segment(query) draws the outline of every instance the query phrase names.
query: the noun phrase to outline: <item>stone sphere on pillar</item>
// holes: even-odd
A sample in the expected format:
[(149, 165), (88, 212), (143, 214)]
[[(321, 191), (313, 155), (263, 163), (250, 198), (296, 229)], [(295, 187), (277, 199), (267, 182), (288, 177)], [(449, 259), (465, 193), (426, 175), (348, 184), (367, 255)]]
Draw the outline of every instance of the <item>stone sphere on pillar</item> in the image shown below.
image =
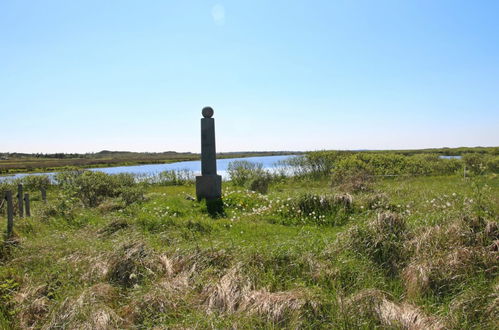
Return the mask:
[(207, 106), (202, 109), (202, 114), (204, 118), (211, 118), (213, 116), (214, 112), (214, 111), (211, 107)]

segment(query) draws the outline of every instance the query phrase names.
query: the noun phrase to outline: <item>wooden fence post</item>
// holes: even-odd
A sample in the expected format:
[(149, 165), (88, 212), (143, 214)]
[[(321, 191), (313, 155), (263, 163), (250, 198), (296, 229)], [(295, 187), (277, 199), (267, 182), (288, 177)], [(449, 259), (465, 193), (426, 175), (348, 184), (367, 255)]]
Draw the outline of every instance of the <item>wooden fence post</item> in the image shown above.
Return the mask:
[(43, 187), (39, 190), (41, 190), (41, 195), (42, 201), (46, 203), (47, 201), (46, 193), (46, 189)]
[(30, 204), (29, 193), (25, 193), (24, 196), (25, 206), (26, 216), (29, 217), (31, 216), (30, 209)]
[(23, 186), (22, 184), (18, 184), (18, 196), (17, 194), (18, 203), (19, 215), (21, 218), (24, 217), (23, 199)]
[(12, 195), (12, 191), (8, 190), (5, 195), (5, 199), (7, 203), (7, 233), (6, 240), (10, 239), (13, 235), (13, 223), (14, 217), (13, 206)]

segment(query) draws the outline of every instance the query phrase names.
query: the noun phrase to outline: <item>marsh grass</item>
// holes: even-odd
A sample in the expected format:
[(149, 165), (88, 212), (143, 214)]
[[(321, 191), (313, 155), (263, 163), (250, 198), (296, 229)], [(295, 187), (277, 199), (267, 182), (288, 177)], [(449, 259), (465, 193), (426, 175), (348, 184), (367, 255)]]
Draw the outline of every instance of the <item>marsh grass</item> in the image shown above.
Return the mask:
[[(499, 197), (498, 177), (482, 173), (483, 188), (474, 189), (472, 178), (452, 176), (381, 178), (371, 183), (371, 189), (345, 192), (330, 187), (331, 178), (322, 176), (315, 179), (290, 178), (271, 182), (267, 195), (227, 184), (223, 191), (224, 215), (211, 218), (205, 204), (185, 198), (195, 193), (192, 185), (127, 184), (124, 177), (117, 186), (143, 189), (143, 197), (127, 204), (114, 189), (102, 188), (105, 196), (98, 196), (95, 208), (83, 202), (80, 191), (55, 186), (49, 189), (48, 204), (33, 200), (34, 217), (15, 221), (19, 241), (0, 262), (0, 327), (109, 329), (130, 328), (390, 328), (427, 329), (494, 328), (498, 309), (497, 257)], [(89, 186), (100, 192), (101, 185), (90, 179)], [(5, 228), (5, 218), (0, 216), (0, 227)]]

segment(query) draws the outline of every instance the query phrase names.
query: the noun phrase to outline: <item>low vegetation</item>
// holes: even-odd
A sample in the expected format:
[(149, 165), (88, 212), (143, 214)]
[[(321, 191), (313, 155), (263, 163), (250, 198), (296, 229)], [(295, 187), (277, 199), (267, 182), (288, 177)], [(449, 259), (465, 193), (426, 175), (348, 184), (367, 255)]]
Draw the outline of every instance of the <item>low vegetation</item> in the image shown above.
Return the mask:
[[(229, 172), (233, 180), (223, 185), (223, 212), (211, 214), (205, 202), (196, 202), (192, 173), (170, 172), (148, 179), (86, 171), (70, 171), (59, 174), (53, 182), (45, 178), (25, 177), (23, 182), (33, 197), (31, 218), (15, 219), (15, 236), (0, 246), (0, 328), (67, 329), (178, 328), (308, 328), (494, 329), (499, 326), (499, 179), (495, 165), (498, 156), (485, 149), (458, 159), (442, 159), (432, 154), (322, 152), (291, 159), (284, 168), (273, 172), (245, 162), (232, 164)], [(47, 188), (48, 200), (45, 204), (38, 196), (40, 187)], [(5, 229), (5, 206), (0, 206), (0, 226)], [(3, 182), (0, 190), (15, 188), (16, 182)]]

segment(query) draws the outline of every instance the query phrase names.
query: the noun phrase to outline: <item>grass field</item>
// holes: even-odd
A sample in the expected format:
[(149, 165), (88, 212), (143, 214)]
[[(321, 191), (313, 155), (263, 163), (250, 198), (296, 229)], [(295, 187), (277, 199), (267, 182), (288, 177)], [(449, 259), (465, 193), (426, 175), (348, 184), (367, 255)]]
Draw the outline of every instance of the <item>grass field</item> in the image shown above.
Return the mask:
[[(105, 198), (95, 207), (85, 207), (53, 186), (46, 206), (33, 191), (33, 218), (15, 220), (16, 242), (3, 245), (0, 272), (0, 327), (53, 329), (168, 328), (375, 328), (436, 329), (497, 328), (499, 317), (498, 247), (499, 177), (493, 173), (466, 179), (456, 175), (382, 178), (370, 183), (368, 188), (349, 193), (332, 186), (330, 179), (303, 179), (283, 178), (272, 181), (268, 193), (264, 195), (228, 183), (224, 185), (224, 213), (216, 216), (207, 212), (206, 203), (192, 200), (194, 185), (169, 186), (145, 185), (145, 199), (125, 205), (117, 198)], [(0, 226), (5, 229), (5, 218), (1, 216)]]

